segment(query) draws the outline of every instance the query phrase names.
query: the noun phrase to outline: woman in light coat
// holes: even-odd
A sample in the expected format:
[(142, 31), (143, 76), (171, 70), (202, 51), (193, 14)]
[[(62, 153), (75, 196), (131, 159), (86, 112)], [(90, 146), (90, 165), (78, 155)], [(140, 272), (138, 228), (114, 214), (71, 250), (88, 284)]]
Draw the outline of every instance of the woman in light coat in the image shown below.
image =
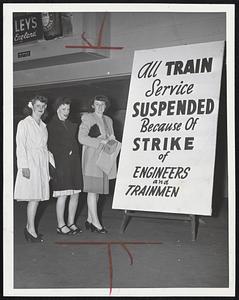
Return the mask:
[(88, 217), (85, 223), (86, 229), (91, 229), (92, 232), (103, 233), (107, 233), (107, 231), (100, 223), (97, 212), (97, 205), (99, 197), (99, 194), (109, 194), (109, 179), (114, 179), (116, 176), (116, 162), (113, 166), (109, 175), (107, 175), (98, 167), (96, 163), (103, 146), (105, 144), (111, 139), (115, 139), (114, 135), (112, 118), (104, 115), (105, 110), (109, 107), (109, 101), (107, 97), (103, 95), (93, 97), (90, 103), (90, 107), (93, 112), (83, 114), (78, 136), (79, 142), (83, 144), (82, 157), (83, 188), (83, 191), (87, 193)]
[(24, 234), (27, 241), (34, 242), (42, 242), (43, 240), (41, 235), (37, 233), (35, 226), (35, 217), (38, 205), (40, 201), (49, 200), (49, 165), (47, 144), (48, 134), (45, 123), (41, 119), (47, 107), (47, 98), (40, 96), (36, 96), (29, 101), (28, 105), (25, 109), (25, 113), (29, 116), (19, 122), (17, 127), (16, 142), (16, 146), (17, 166), (18, 170), (15, 184), (14, 197), (17, 201), (28, 201), (27, 210), (27, 223), (24, 229)]

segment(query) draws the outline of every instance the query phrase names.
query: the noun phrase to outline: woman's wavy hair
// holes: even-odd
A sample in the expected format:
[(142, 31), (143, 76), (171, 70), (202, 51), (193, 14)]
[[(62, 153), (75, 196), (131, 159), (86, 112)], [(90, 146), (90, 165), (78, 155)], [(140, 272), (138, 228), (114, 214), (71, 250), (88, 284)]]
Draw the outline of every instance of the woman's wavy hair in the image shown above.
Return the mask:
[(90, 112), (94, 112), (94, 109), (92, 107), (94, 103), (95, 100), (100, 101), (106, 102), (105, 103), (106, 105), (105, 112), (109, 109), (110, 105), (110, 101), (108, 97), (104, 95), (98, 95), (94, 96), (94, 97), (90, 99), (89, 104), (89, 110)]
[[(32, 115), (32, 108), (31, 108), (27, 105), (31, 102), (32, 105), (34, 105), (36, 101), (39, 101), (46, 104), (48, 103), (48, 101), (47, 97), (40, 95), (35, 95), (34, 97), (29, 100), (28, 101), (28, 102), (24, 108), (23, 111), (24, 116), (27, 116)], [(43, 119), (41, 120), (45, 120), (46, 119), (48, 115), (47, 110), (45, 110), (44, 113), (41, 118)]]
[(70, 98), (68, 97), (61, 96), (57, 98), (54, 103), (54, 111), (57, 112), (58, 108), (62, 105), (66, 104), (71, 105), (71, 101), (72, 102)]

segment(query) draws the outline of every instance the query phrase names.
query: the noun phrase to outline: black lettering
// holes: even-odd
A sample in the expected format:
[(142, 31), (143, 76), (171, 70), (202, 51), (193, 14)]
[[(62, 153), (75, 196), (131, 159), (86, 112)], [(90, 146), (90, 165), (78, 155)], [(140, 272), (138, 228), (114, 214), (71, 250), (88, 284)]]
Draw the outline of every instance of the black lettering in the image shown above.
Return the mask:
[(185, 145), (184, 149), (187, 150), (192, 150), (194, 147), (193, 143), (194, 141), (194, 137), (185, 137)]
[(133, 174), (133, 178), (137, 178), (139, 176), (135, 175), (140, 171), (137, 169), (140, 169), (140, 166), (137, 166), (136, 165), (135, 170)]
[(144, 65), (142, 67), (139, 71), (138, 74), (138, 78), (146, 78), (149, 71), (150, 71), (150, 67), (152, 66), (153, 62), (152, 60), (151, 62), (147, 63)]
[(176, 63), (173, 61), (170, 62), (168, 62), (165, 64), (167, 67), (167, 75), (171, 75), (172, 64), (173, 65)]
[[(153, 77), (151, 76), (156, 77), (157, 75), (157, 73), (156, 72), (162, 61), (161, 62), (155, 61), (155, 62), (151, 68), (148, 75), (148, 78)], [(153, 71), (153, 75), (152, 73)]]
[(173, 115), (174, 113), (175, 101), (168, 101), (168, 104), (167, 115)]
[(163, 110), (165, 110), (167, 106), (166, 102), (162, 101), (159, 103), (158, 110), (158, 115), (160, 116)]
[(146, 132), (147, 130), (147, 126), (149, 123), (149, 118), (144, 118), (140, 121), (142, 121), (142, 125), (140, 131), (141, 132)]
[(172, 196), (176, 197), (179, 191), (179, 187), (175, 188), (177, 187), (173, 187), (173, 190), (170, 196), (172, 197)]
[(209, 114), (213, 112), (214, 108), (214, 101), (211, 99), (207, 99), (206, 108), (206, 114)]
[(204, 112), (203, 108), (204, 108), (205, 103), (205, 99), (199, 99), (198, 101), (198, 105), (197, 114), (203, 114)]
[(151, 107), (152, 113), (151, 111), (150, 116), (155, 116), (157, 114), (157, 110), (156, 106), (158, 105), (158, 102), (155, 101), (151, 103)]
[(158, 138), (153, 138), (152, 141), (152, 146), (151, 150), (156, 150), (154, 149), (159, 150), (160, 150), (159, 143), (160, 145), (160, 139)]
[(155, 85), (156, 86), (160, 85), (161, 82), (160, 79), (155, 79), (152, 84), (152, 86), (151, 90), (146, 91), (145, 95), (147, 96), (145, 97), (149, 97), (154, 93), (155, 89)]
[(193, 60), (188, 60), (184, 69), (184, 74), (189, 73), (194, 73), (194, 67)]
[(142, 103), (141, 106), (141, 116), (147, 116), (149, 111), (149, 104), (151, 103), (147, 102), (146, 103)]
[(140, 138), (135, 138), (134, 141), (135, 148), (133, 148), (133, 151), (137, 151), (140, 147), (139, 141), (140, 143)]
[(125, 194), (126, 196), (128, 194), (133, 187), (135, 187), (135, 185), (130, 185), (129, 184), (128, 189)]
[(181, 61), (176, 61), (175, 65), (174, 74), (175, 75), (179, 74), (183, 74), (182, 68), (183, 66), (183, 62)]
[(206, 59), (208, 58), (203, 58), (202, 60), (201, 67), (201, 71), (199, 72), (204, 73), (206, 69), (206, 72), (211, 72), (212, 68), (212, 62), (213, 58), (211, 56), (210, 58)]
[(177, 111), (176, 114), (179, 115), (183, 114), (183, 116), (186, 112), (186, 104), (187, 104), (186, 100), (179, 100), (178, 103), (177, 107)]
[(188, 115), (193, 114), (196, 110), (197, 105), (195, 101), (193, 100), (188, 100), (188, 104), (187, 113)]
[(188, 172), (189, 172), (191, 168), (190, 167), (186, 167), (184, 170), (184, 175), (183, 175), (179, 178), (184, 179), (188, 176)]
[(133, 106), (133, 108), (135, 112), (136, 113), (131, 116), (134, 117), (135, 117), (139, 115), (138, 105), (139, 107), (140, 103), (139, 102), (135, 102)]
[(200, 59), (196, 59), (195, 73), (199, 73), (200, 63)]
[(146, 151), (147, 149), (148, 143), (150, 140), (150, 138), (142, 138), (142, 142), (144, 142), (144, 146), (143, 150)]
[(171, 139), (171, 143), (170, 150), (174, 150), (175, 146), (177, 150), (181, 150), (181, 148), (179, 144), (179, 139), (180, 141), (181, 137), (177, 137), (177, 138), (172, 137)]

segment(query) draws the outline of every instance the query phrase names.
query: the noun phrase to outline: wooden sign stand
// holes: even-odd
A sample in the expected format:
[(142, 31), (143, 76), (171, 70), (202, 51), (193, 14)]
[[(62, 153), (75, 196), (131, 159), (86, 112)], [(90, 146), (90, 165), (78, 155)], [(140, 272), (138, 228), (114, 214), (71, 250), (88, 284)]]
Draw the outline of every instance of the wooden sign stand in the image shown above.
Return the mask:
[(129, 210), (125, 210), (124, 213), (123, 219), (120, 230), (120, 233), (124, 233), (125, 230), (129, 222), (132, 217), (142, 217), (157, 218), (166, 219), (177, 220), (190, 221), (191, 223), (191, 227), (192, 241), (195, 241), (197, 236), (198, 226), (199, 222), (198, 221), (198, 217), (199, 216), (190, 214), (191, 215), (183, 214), (170, 213), (150, 212), (142, 212)]

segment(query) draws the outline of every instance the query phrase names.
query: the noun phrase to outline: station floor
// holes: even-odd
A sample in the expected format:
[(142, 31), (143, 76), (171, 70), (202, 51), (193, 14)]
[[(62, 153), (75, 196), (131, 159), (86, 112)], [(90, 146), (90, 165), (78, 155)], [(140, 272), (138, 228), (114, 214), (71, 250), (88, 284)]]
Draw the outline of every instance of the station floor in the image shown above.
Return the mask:
[[(87, 211), (85, 194), (81, 193), (79, 200), (79, 207), (77, 213), (77, 223), (82, 227), (83, 232), (75, 236), (63, 236), (56, 233), (55, 198), (40, 204), (37, 217), (38, 229), (44, 236), (44, 243), (27, 243), (24, 238), (23, 231), (26, 220), (26, 202), (14, 202), (14, 289), (104, 289), (111, 290), (113, 296), (116, 289), (169, 288), (227, 288), (229, 283), (228, 268), (228, 230), (227, 199), (221, 200), (220, 209), (212, 216), (201, 216), (196, 241), (192, 241), (191, 228), (190, 222), (155, 218), (132, 218), (129, 223), (124, 233), (119, 233), (123, 217), (123, 210), (112, 210), (112, 197), (108, 196), (104, 199), (100, 199), (101, 214), (104, 226), (110, 231), (106, 235), (88, 232), (84, 227)], [(134, 244), (130, 242), (139, 242)]]

